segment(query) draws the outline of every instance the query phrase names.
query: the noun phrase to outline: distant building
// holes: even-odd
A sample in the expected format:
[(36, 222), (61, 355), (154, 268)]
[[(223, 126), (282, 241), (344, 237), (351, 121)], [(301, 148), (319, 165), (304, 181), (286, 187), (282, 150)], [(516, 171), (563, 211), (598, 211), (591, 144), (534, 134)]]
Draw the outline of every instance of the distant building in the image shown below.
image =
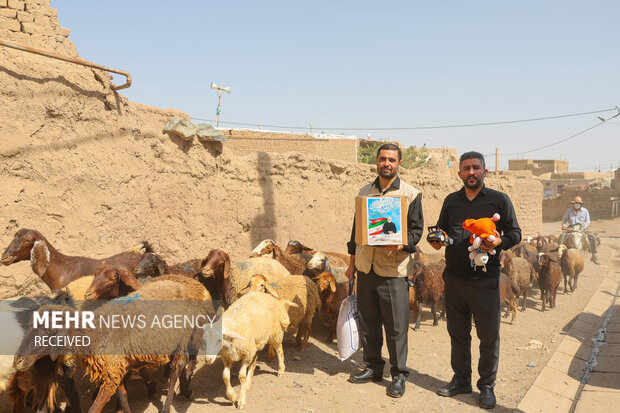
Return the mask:
[(509, 170), (514, 171), (527, 170), (531, 171), (534, 176), (538, 176), (547, 173), (561, 173), (568, 172), (568, 162), (559, 160), (542, 160), (520, 159), (509, 160)]

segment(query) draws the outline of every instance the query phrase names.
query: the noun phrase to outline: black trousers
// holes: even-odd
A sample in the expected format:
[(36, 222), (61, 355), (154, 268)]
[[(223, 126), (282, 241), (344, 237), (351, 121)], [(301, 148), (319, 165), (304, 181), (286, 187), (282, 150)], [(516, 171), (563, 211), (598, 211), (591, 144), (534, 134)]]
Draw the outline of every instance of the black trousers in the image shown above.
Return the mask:
[(447, 324), (447, 328), (451, 339), (451, 364), (455, 377), (461, 382), (471, 382), (471, 338), (472, 314), (475, 322), (477, 336), (480, 340), (480, 357), (478, 365), (479, 379), (477, 384), (479, 389), (483, 386), (494, 386), (498, 367), (500, 339), (499, 335), (500, 321), (500, 305), (499, 278), (481, 279), (470, 280), (444, 274)]
[(364, 355), (363, 359), (367, 366), (376, 371), (383, 371), (385, 363), (381, 356), (381, 351), (383, 344), (382, 326), (384, 327), (391, 368), (391, 377), (407, 377), (409, 373), (406, 366), (408, 352), (409, 298), (408, 284), (405, 277), (382, 277), (378, 275), (371, 269), (370, 273), (357, 272), (357, 286), (358, 308), (360, 319), (360, 330)]

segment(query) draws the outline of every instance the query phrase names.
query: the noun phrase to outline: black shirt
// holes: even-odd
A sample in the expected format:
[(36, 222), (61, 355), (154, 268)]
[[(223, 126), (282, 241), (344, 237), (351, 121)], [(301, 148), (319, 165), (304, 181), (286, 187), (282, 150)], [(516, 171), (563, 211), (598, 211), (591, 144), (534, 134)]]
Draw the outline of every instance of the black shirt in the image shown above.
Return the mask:
[[(483, 186), (479, 194), (471, 202), (467, 197), (464, 188), (448, 195), (444, 201), (437, 224), (439, 228), (443, 229), (454, 240), (454, 244), (446, 247), (445, 255), (446, 261), (445, 273), (449, 275), (464, 278), (498, 278), (500, 273), (499, 254), (500, 249), (506, 250), (518, 244), (521, 240), (521, 232), (512, 203), (506, 194)], [(485, 217), (491, 218), (495, 213), (499, 213), (501, 219), (495, 223), (502, 240), (501, 246), (496, 247), (496, 255), (489, 255), (489, 259), (486, 265), (487, 272), (482, 271), (482, 267), (472, 267), (467, 248), (471, 245), (469, 241), (472, 234), (463, 228), (463, 222), (467, 219), (477, 219)]]
[(385, 222), (382, 228), (383, 232), (387, 234), (392, 233), (396, 233), (396, 227), (395, 223), (391, 222)]
[[(421, 198), (421, 193), (410, 203), (407, 213), (407, 234), (408, 244), (403, 246), (403, 251), (411, 253), (415, 253), (415, 245), (420, 241), (423, 231), (424, 222)], [(355, 220), (354, 218), (350, 241), (347, 244), (348, 253), (351, 255), (356, 255), (355, 228)], [(382, 192), (378, 176), (372, 184), (374, 186), (384, 195), (392, 188), (399, 189), (400, 187), (400, 179), (398, 176), (388, 189)], [(392, 223), (394, 226), (394, 231), (396, 226)]]

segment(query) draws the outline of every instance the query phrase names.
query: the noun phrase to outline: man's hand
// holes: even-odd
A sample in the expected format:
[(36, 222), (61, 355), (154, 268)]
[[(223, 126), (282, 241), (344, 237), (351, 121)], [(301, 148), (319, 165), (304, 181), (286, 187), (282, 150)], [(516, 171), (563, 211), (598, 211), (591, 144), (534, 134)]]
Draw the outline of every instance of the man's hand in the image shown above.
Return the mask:
[(488, 238), (484, 238), (482, 242), (480, 247), (482, 251), (488, 252), (488, 251), (492, 250), (498, 246), (501, 245), (502, 240), (500, 235), (498, 231), (494, 230), (495, 235), (496, 239), (492, 242), (489, 241)]
[(562, 225), (561, 229), (564, 230), (567, 228), (567, 225)]
[(390, 251), (396, 251), (401, 250), (405, 247), (402, 245), (383, 245), (382, 248), (387, 250)]
[(443, 245), (443, 243), (439, 242), (429, 242), (429, 243), (434, 249), (439, 250), (440, 250)]
[(355, 263), (355, 255), (351, 255), (349, 265), (345, 273), (345, 276), (350, 280), (354, 280), (355, 278), (355, 270), (356, 272)]

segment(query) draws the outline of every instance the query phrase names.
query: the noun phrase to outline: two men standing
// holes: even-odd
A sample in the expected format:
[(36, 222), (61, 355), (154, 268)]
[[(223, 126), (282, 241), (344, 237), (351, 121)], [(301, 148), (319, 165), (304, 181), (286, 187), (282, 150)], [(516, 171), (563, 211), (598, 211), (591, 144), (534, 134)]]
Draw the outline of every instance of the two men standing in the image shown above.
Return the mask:
[[(444, 272), (447, 326), (451, 341), (451, 364), (454, 374), (450, 383), (436, 392), (440, 395), (448, 397), (471, 392), (471, 329), (473, 317), (480, 342), (479, 381), (480, 396), (479, 405), (484, 408), (493, 408), (496, 403), (493, 389), (498, 369), (500, 313), (499, 280), (500, 271), (499, 254), (491, 255), (484, 271), (471, 265), (468, 248), (470, 234), (462, 227), (465, 219), (476, 219), (500, 214), (495, 242), (484, 240), (481, 249), (487, 251), (494, 249), (508, 249), (520, 242), (521, 233), (512, 203), (506, 194), (485, 187), (483, 182), (487, 172), (483, 155), (476, 152), (467, 152), (460, 157), (459, 175), (464, 185), (462, 189), (447, 196), (444, 202), (437, 225), (453, 238), (454, 243), (446, 248), (446, 268)], [(380, 356), (383, 342), (382, 325), (385, 331), (393, 380), (386, 392), (390, 397), (402, 397), (408, 372), (406, 367), (408, 322), (409, 318), (407, 277), (412, 263), (411, 255), (422, 234), (423, 218), (420, 191), (399, 179), (398, 172), (402, 157), (398, 147), (386, 143), (377, 152), (377, 179), (360, 190), (359, 196), (407, 195), (408, 205), (407, 217), (408, 229), (408, 245), (375, 247), (355, 245), (355, 224), (348, 247), (351, 256), (346, 275), (351, 279), (358, 273), (358, 304), (360, 316), (360, 330), (366, 368), (348, 379), (354, 383), (381, 382), (384, 362)], [(433, 248), (440, 249), (442, 244), (432, 243)]]

